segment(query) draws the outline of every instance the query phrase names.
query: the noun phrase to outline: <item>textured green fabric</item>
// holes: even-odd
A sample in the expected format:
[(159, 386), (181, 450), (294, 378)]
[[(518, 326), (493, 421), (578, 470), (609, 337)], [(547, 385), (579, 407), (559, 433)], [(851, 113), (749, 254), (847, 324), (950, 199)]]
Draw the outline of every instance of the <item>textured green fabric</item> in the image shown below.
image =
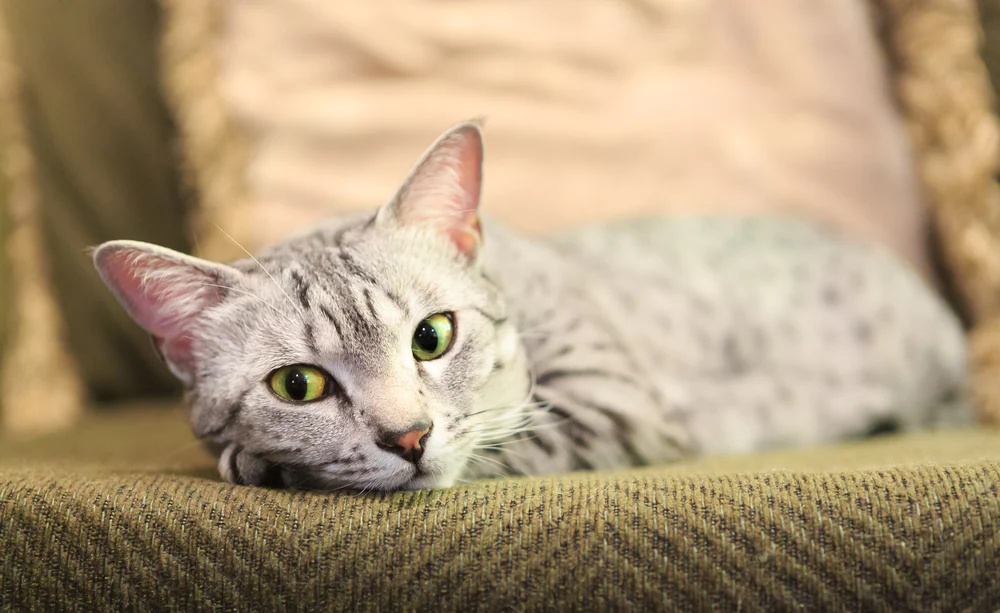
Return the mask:
[(1000, 495), (1000, 433), (975, 430), (912, 435), (822, 449), (719, 458), (661, 468), (467, 484), (449, 490), (391, 495), (286, 492), (228, 485), (216, 480), (211, 459), (191, 438), (178, 411), (151, 409), (99, 414), (73, 432), (28, 442), (0, 440), (0, 605), (3, 610), (415, 610), (622, 610), (993, 611), (1000, 607)]
[(184, 203), (175, 147), (176, 132), (160, 89), (158, 66), (159, 8), (156, 0), (89, 0), (85, 2), (54, 0), (4, 0), (1, 4), (6, 19), (13, 56), (21, 73), (26, 141), (34, 156), (41, 228), (55, 293), (65, 321), (67, 338), (90, 392), (99, 399), (117, 399), (177, 392), (178, 384), (159, 363), (147, 336), (132, 323), (100, 281), (85, 250), (106, 240), (125, 238), (152, 242), (187, 251), (190, 247), (185, 234)]

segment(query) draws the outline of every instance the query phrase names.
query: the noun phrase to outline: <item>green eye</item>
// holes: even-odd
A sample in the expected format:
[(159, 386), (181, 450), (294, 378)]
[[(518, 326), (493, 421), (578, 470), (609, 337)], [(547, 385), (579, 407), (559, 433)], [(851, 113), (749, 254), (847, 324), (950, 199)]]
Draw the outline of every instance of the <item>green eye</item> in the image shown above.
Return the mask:
[(412, 341), (412, 349), (414, 357), (420, 361), (436, 360), (450, 348), (453, 337), (453, 316), (449, 313), (439, 313), (430, 316), (420, 322), (414, 333)]
[(306, 365), (292, 365), (280, 368), (272, 373), (269, 379), (269, 385), (272, 391), (279, 397), (285, 400), (295, 402), (310, 402), (322, 399), (329, 395), (332, 385), (332, 379), (318, 368)]

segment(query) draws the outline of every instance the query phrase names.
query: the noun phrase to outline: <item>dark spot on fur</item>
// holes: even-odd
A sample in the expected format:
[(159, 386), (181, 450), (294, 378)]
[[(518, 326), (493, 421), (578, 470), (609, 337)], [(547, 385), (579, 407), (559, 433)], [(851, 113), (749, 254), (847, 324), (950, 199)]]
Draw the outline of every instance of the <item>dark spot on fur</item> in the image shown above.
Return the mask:
[(675, 448), (680, 446), (679, 442), (676, 437), (665, 432), (662, 432), (657, 436), (661, 443), (668, 447)]
[(500, 325), (506, 322), (509, 319), (505, 316), (499, 316), (493, 315), (480, 308), (473, 309), (482, 316), (490, 321), (495, 325)]
[(267, 463), (263, 472), (260, 476), (258, 485), (271, 489), (283, 489), (285, 485), (283, 477), (283, 470), (279, 465), (271, 463)]
[[(555, 351), (551, 354), (547, 356), (547, 360), (553, 360), (557, 358), (563, 357), (573, 352), (574, 348), (572, 345), (566, 345), (561, 347)], [(591, 348), (598, 350), (601, 349), (596, 345)]]
[(303, 308), (308, 309), (310, 308), (310, 303), (308, 297), (308, 286), (299, 272), (295, 270), (291, 270), (289, 273), (295, 285), (298, 298)]
[(776, 396), (778, 400), (782, 403), (789, 403), (792, 399), (792, 395), (790, 389), (785, 385), (779, 385), (776, 390)]
[(588, 471), (594, 470), (594, 466), (587, 460), (574, 450), (572, 452), (574, 467), (579, 470)]
[(723, 355), (727, 370), (731, 373), (738, 374), (747, 371), (747, 365), (740, 352), (735, 338), (731, 333), (725, 337), (723, 344)]
[(555, 381), (568, 378), (598, 378), (614, 380), (631, 385), (638, 386), (639, 384), (633, 379), (627, 375), (596, 368), (583, 368), (579, 369), (555, 369), (543, 372), (536, 379), (536, 385), (541, 386), (546, 386), (550, 385)]
[(304, 327), (304, 339), (308, 349), (314, 356), (318, 354), (318, 349), (315, 340), (314, 330), (311, 324), (305, 322)]
[(540, 437), (532, 431), (525, 433), (523, 437), (541, 450), (551, 458), (555, 453), (555, 448), (547, 441)]
[(325, 306), (320, 305), (320, 309), (324, 316), (333, 324), (337, 334), (340, 339), (343, 339), (343, 335), (341, 327), (339, 321), (334, 316), (332, 312)]
[(367, 308), (372, 319), (378, 319), (378, 313), (374, 304), (374, 300), (372, 292), (369, 288), (365, 288), (363, 291)]
[(860, 321), (856, 323), (854, 330), (856, 339), (863, 343), (867, 343), (871, 341), (872, 337), (872, 327), (867, 321)]
[(361, 279), (371, 285), (378, 286), (377, 281), (370, 273), (360, 266), (346, 250), (341, 249), (338, 255), (345, 271), (350, 274)]
[(353, 402), (342, 385), (335, 381), (332, 383), (332, 394), (345, 408), (349, 408), (353, 407)]
[(377, 335), (377, 319), (364, 316), (356, 303), (351, 302), (347, 307), (350, 310), (349, 319), (356, 334), (363, 339), (375, 339)]
[[(199, 437), (203, 438), (218, 435), (231, 427), (236, 420), (245, 403), (246, 399), (251, 390), (245, 390), (240, 396), (238, 400), (227, 408), (226, 417), (223, 423), (218, 427), (203, 433), (199, 433)], [(192, 398), (191, 402), (193, 406), (197, 404), (197, 399)]]
[(393, 291), (388, 289), (384, 289), (384, 292), (389, 299), (401, 310), (405, 310), (407, 305), (406, 306), (406, 302), (400, 295)]
[(702, 314), (709, 314), (714, 310), (711, 302), (704, 297), (698, 294), (693, 294), (691, 297), (691, 303), (697, 313)]
[(597, 433), (588, 426), (580, 422), (567, 411), (561, 407), (555, 406), (550, 406), (548, 411), (552, 414), (560, 418), (559, 427), (575, 445), (584, 449), (589, 449), (589, 440), (585, 437), (596, 437)]
[(243, 482), (243, 478), (238, 468), (238, 459), (239, 455), (242, 451), (242, 447), (237, 447), (231, 452), (228, 463), (230, 474), (234, 483), (244, 485), (248, 484)]
[(822, 299), (824, 303), (830, 306), (835, 306), (839, 304), (841, 299), (839, 291), (834, 286), (828, 286), (824, 288), (822, 295)]
[(871, 437), (880, 436), (889, 434), (898, 433), (901, 429), (899, 421), (894, 418), (884, 418), (878, 420), (870, 426), (865, 436)]
[(945, 405), (956, 403), (961, 399), (961, 390), (957, 387), (950, 387), (939, 397), (939, 403)]

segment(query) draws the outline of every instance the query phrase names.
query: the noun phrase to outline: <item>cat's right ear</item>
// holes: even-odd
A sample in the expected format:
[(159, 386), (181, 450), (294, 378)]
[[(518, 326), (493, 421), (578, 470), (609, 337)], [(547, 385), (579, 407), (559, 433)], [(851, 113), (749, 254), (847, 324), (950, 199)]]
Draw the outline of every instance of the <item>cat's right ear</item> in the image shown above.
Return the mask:
[(196, 369), (194, 347), (198, 334), (199, 317), (207, 309), (219, 303), (225, 295), (225, 287), (232, 287), (240, 273), (234, 269), (154, 245), (135, 241), (111, 241), (98, 246), (93, 253), (93, 261), (101, 278), (134, 321), (150, 334), (171, 371), (186, 385), (192, 385)]
[(438, 138), (417, 162), (393, 199), (379, 210), (377, 219), (392, 219), (402, 225), (427, 229), (447, 240), (468, 260), (475, 260), (482, 238), (478, 211), (483, 177), (483, 143), (480, 120), (472, 120), (455, 126)]

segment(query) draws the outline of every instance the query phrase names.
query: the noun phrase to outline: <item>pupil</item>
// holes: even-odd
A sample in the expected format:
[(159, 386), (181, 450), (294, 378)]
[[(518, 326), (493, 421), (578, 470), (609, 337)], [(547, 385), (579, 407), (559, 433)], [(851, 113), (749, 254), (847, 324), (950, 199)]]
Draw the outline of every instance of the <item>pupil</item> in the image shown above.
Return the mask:
[(296, 370), (289, 374), (286, 380), (285, 385), (286, 390), (290, 398), (297, 401), (304, 400), (308, 392), (308, 378), (306, 374), (301, 371)]
[(432, 353), (437, 349), (438, 341), (438, 336), (436, 331), (430, 324), (425, 321), (420, 324), (414, 336), (414, 340), (418, 347), (425, 352)]

